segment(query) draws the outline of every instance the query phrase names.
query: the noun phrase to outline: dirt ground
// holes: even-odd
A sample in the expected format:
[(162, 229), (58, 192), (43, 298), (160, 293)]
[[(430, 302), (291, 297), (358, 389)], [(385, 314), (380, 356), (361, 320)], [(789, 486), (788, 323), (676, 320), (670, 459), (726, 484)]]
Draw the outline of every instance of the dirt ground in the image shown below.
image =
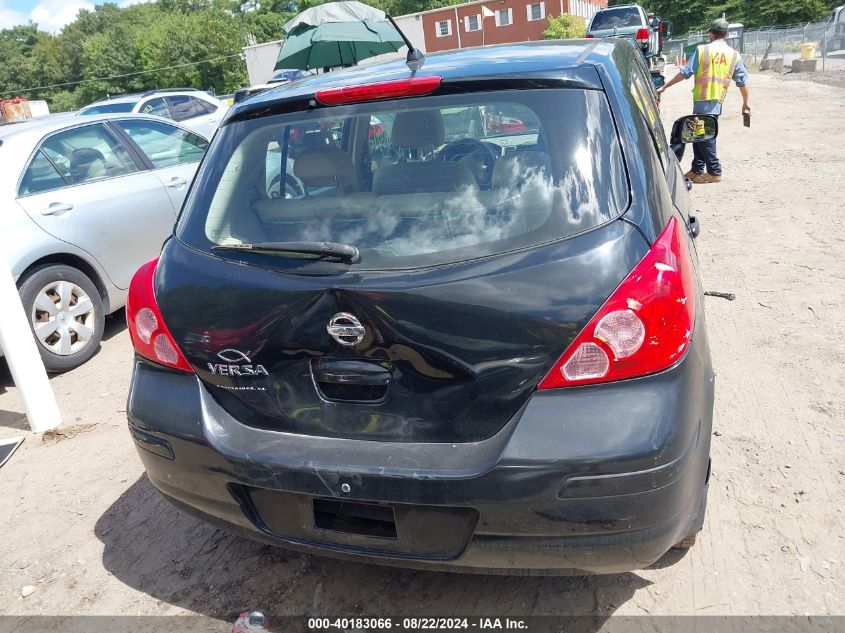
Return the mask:
[[(790, 81), (756, 73), (751, 79), (753, 127), (742, 128), (738, 92), (732, 88), (722, 119), (719, 145), (725, 171), (722, 184), (695, 186), (691, 195), (703, 228), (697, 243), (706, 289), (736, 293), (735, 302), (708, 296), (706, 308), (714, 362), (718, 372), (712, 479), (706, 524), (697, 545), (683, 556), (672, 552), (651, 569), (609, 577), (540, 578), (492, 577), (416, 572), (334, 561), (284, 551), (226, 535), (172, 508), (149, 485), (126, 429), (125, 402), (131, 367), (131, 345), (120, 314), (110, 320), (101, 352), (87, 365), (51, 380), (68, 425), (93, 425), (50, 446), (28, 431), (20, 400), (4, 365), (0, 362), (0, 438), (23, 433), (27, 440), (0, 472), (0, 614), (92, 615), (201, 614), (226, 619), (246, 607), (284, 614), (486, 614), (491, 615), (656, 614), (845, 614), (845, 318), (845, 89), (810, 81)], [(688, 85), (671, 89), (664, 100), (664, 125), (690, 110)], [(25, 585), (36, 587), (31, 596), (21, 597)]]
[[(840, 69), (826, 72), (802, 73), (787, 73), (782, 76), (784, 80), (793, 81), (812, 81), (826, 85), (842, 88), (845, 88), (845, 69)], [(766, 73), (773, 77), (776, 76), (776, 73)], [(845, 67), (845, 58), (843, 58), (842, 63)]]

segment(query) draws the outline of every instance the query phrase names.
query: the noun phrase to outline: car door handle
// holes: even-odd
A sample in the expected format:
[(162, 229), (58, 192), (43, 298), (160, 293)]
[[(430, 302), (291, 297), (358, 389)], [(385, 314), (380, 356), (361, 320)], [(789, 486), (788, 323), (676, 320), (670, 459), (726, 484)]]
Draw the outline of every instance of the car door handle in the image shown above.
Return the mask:
[(41, 215), (59, 215), (69, 211), (73, 210), (74, 206), (73, 204), (56, 202), (51, 204), (45, 209), (41, 210)]
[(174, 188), (180, 188), (187, 185), (187, 180), (179, 177), (172, 177), (166, 184), (167, 187)]

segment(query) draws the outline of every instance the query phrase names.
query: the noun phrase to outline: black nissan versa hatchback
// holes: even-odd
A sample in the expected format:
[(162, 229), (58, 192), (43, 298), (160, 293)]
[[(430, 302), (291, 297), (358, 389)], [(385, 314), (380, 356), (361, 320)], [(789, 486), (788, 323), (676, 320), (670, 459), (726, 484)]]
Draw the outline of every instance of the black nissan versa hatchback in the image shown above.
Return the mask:
[(400, 61), (326, 74), (263, 93), (234, 106), (214, 138), (192, 186), (173, 236), (131, 282), (127, 313), (136, 359), (128, 405), (129, 427), (152, 483), (180, 508), (234, 532), (301, 551), (409, 567), (498, 573), (613, 573), (649, 566), (673, 546), (689, 546), (702, 525), (706, 502), (714, 384), (693, 238), (697, 233), (685, 180), (669, 144), (715, 135), (715, 118), (688, 116), (677, 123), (678, 139), (665, 137), (643, 58), (624, 41), (588, 40), (488, 47), (430, 56), (416, 72)]

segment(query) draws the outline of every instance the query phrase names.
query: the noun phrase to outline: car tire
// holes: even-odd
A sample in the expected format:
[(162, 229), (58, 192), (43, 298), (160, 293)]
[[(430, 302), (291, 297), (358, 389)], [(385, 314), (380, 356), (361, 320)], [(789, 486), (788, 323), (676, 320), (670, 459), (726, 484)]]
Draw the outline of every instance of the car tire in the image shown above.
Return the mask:
[(98, 289), (89, 277), (77, 269), (66, 265), (51, 265), (34, 268), (25, 274), (19, 282), (19, 294), (47, 372), (58, 373), (74, 369), (89, 360), (99, 349), (104, 327), (104, 305)]

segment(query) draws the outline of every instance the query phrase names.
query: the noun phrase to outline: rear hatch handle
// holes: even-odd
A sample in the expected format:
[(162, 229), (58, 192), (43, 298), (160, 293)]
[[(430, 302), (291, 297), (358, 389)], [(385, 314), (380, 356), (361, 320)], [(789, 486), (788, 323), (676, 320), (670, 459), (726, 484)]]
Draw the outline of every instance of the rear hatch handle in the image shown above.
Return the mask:
[(312, 360), (312, 377), (317, 390), (322, 399), (331, 402), (341, 402), (367, 404), (378, 404), (386, 399), (391, 380), (390, 363), (380, 364), (376, 362), (350, 359), (321, 359)]
[(343, 384), (365, 386), (385, 386), (389, 384), (391, 377), (390, 370), (378, 364), (372, 362), (353, 360), (335, 360), (317, 359), (312, 364), (312, 370), (315, 380), (320, 383)]

